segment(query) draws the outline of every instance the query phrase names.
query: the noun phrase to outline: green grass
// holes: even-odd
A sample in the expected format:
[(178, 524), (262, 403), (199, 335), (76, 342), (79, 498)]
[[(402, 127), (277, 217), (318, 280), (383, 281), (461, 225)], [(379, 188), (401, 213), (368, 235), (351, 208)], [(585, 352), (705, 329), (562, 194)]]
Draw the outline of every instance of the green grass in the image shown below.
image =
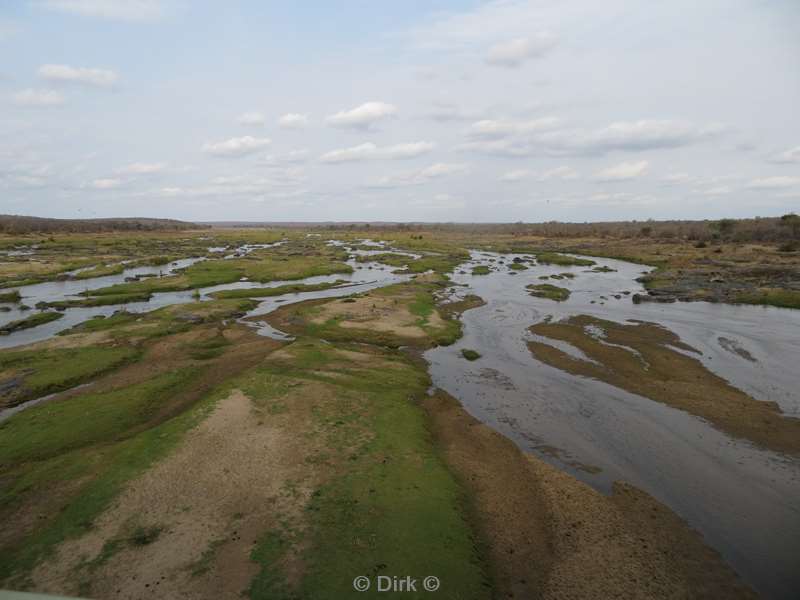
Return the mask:
[(570, 292), (568, 289), (550, 284), (532, 284), (525, 287), (527, 288), (532, 296), (553, 300), (558, 302), (567, 300), (570, 296)]
[(800, 291), (774, 288), (770, 288), (749, 292), (745, 292), (738, 294), (735, 298), (736, 303), (774, 306), (778, 307), (800, 309)]
[[(392, 367), (350, 369), (334, 367), (339, 376), (325, 381), (338, 387), (338, 393), (313, 413), (331, 451), (345, 458), (346, 468), (314, 492), (305, 512), (310, 525), (302, 558), (304, 573), (297, 590), (289, 592), (278, 565), (296, 539), (291, 527), (278, 527), (262, 535), (251, 557), (262, 566), (249, 591), (253, 600), (287, 598), (336, 598), (353, 596), (352, 579), (358, 575), (410, 575), (420, 579), (433, 574), (441, 579), (443, 597), (478, 599), (490, 597), (473, 535), (465, 518), (465, 499), (459, 486), (444, 465), (431, 440), (423, 410), (409, 398), (423, 396), (428, 384), (426, 373), (396, 354), (384, 353), (380, 358), (392, 360)], [(333, 348), (312, 340), (295, 343), (296, 360), (266, 368), (273, 376), (315, 379), (333, 357)], [(374, 589), (357, 595), (366, 598), (384, 597)], [(405, 594), (410, 598), (428, 597), (426, 592)]]
[(41, 312), (33, 314), (28, 317), (8, 323), (0, 328), (0, 335), (6, 335), (14, 332), (20, 330), (31, 328), (60, 319), (64, 316), (61, 312)]
[(472, 275), (486, 275), (490, 273), (490, 269), (488, 266), (484, 265), (479, 265), (474, 267), (473, 266), (472, 271), (471, 270)]
[[(140, 354), (138, 350), (127, 346), (109, 347), (91, 347), (55, 349), (40, 351), (24, 351), (0, 352), (0, 377), (17, 374), (22, 380), (21, 388), (12, 395), (4, 394), (12, 399), (14, 404), (27, 400), (70, 388), (137, 358)], [(1, 393), (0, 400), (5, 396)]]
[(0, 425), (0, 471), (28, 461), (39, 461), (90, 445), (111, 440), (127, 430), (144, 422), (154, 414), (163, 403), (165, 396), (175, 393), (197, 373), (192, 369), (186, 369), (157, 376), (143, 383), (107, 392), (84, 394), (66, 401), (41, 404), (16, 414)]
[(464, 358), (470, 361), (475, 361), (481, 357), (480, 353), (472, 349), (462, 349), (461, 353)]
[(297, 293), (324, 290), (342, 285), (348, 282), (344, 280), (338, 280), (334, 282), (328, 282), (316, 284), (289, 284), (275, 287), (240, 289), (224, 290), (212, 293), (211, 296), (217, 299), (250, 298), (268, 297), (281, 295), (289, 293)]
[(221, 332), (214, 336), (204, 340), (194, 342), (186, 348), (190, 357), (196, 360), (206, 360), (218, 357), (224, 352), (226, 347), (230, 346), (231, 342), (224, 337)]
[(84, 295), (96, 296), (149, 293), (173, 291), (183, 291), (236, 282), (245, 277), (251, 280), (261, 282), (303, 279), (308, 277), (352, 272), (352, 268), (344, 263), (315, 256), (290, 256), (284, 257), (247, 258), (224, 260), (207, 260), (193, 264), (182, 273), (158, 278), (149, 278), (139, 281), (118, 284), (90, 291)]
[(0, 293), (0, 303), (18, 303), (21, 299), (21, 293), (17, 290), (13, 290), (15, 291), (4, 293)]
[(424, 256), (416, 260), (406, 257), (407, 268), (403, 270), (403, 272), (419, 274), (432, 271), (442, 275), (452, 272), (457, 266), (469, 258), (468, 252), (466, 255), (459, 253), (451, 253), (449, 254)]
[(553, 252), (541, 252), (536, 254), (536, 259), (541, 264), (553, 264), (561, 266), (591, 266), (596, 264), (594, 261), (590, 260)]
[(45, 306), (53, 308), (95, 307), (130, 303), (135, 302), (146, 302), (151, 299), (152, 294), (148, 292), (133, 292), (129, 293), (107, 295), (71, 300), (57, 301), (45, 303)]
[(523, 264), (519, 262), (511, 262), (513, 263), (509, 264), (509, 269), (516, 271), (520, 271), (529, 269), (528, 268), (528, 267)]
[(113, 275), (122, 273), (127, 266), (120, 263), (115, 264), (104, 264), (98, 265), (88, 270), (77, 273), (73, 277), (80, 280), (103, 276)]
[[(135, 416), (144, 416), (148, 410), (157, 407), (163, 395), (189, 381), (191, 374), (184, 371), (161, 376), (149, 382), (121, 390), (105, 398), (121, 400), (122, 410), (116, 419), (110, 406), (103, 407), (101, 429), (95, 432), (83, 424), (70, 433), (68, 426), (42, 411), (51, 407), (43, 405), (16, 415), (0, 426), (1, 451), (0, 468), (9, 484), (0, 492), (0, 506), (15, 502), (19, 496), (34, 488), (46, 489), (60, 482), (83, 481), (76, 496), (59, 513), (31, 532), (19, 545), (7, 546), (0, 549), (0, 582), (12, 576), (21, 577), (50, 553), (55, 546), (66, 539), (83, 535), (92, 529), (92, 523), (109, 505), (128, 481), (140, 474), (177, 445), (186, 432), (208, 414), (217, 400), (229, 392), (227, 388), (221, 388), (200, 400), (190, 410), (130, 437), (124, 437), (115, 442), (106, 435), (119, 430), (119, 426), (136, 422)], [(57, 440), (52, 442), (45, 439), (43, 446), (23, 444), (14, 424), (9, 434), (9, 424), (32, 411), (41, 416), (43, 424), (51, 421)], [(80, 408), (66, 410), (69, 421), (88, 421)], [(26, 455), (38, 457), (38, 462), (21, 464), (14, 458), (10, 467), (6, 462), (13, 456)], [(33, 424), (30, 415), (21, 429), (29, 431)], [(86, 443), (105, 440), (99, 447), (87, 447)], [(8, 450), (4, 441), (9, 437), (14, 445)], [(35, 433), (40, 439), (46, 437), (46, 432)], [(52, 456), (43, 460), (43, 452)], [(96, 395), (89, 401), (98, 402)], [(129, 410), (138, 405), (138, 410)]]

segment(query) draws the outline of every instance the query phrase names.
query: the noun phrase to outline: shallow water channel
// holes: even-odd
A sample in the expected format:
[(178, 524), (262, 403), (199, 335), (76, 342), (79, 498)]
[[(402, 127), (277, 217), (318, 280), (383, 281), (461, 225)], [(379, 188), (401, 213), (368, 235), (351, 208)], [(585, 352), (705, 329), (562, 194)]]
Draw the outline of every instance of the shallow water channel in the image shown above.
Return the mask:
[[(536, 361), (527, 348), (528, 328), (548, 316), (557, 319), (580, 313), (616, 321), (636, 319), (658, 323), (677, 333), (683, 341), (702, 352), (701, 359), (708, 368), (757, 399), (775, 401), (790, 418), (800, 418), (800, 310), (701, 303), (633, 304), (628, 293), (644, 291), (635, 280), (647, 267), (613, 260), (593, 259), (616, 271), (597, 273), (586, 267), (531, 265), (524, 272), (507, 269), (515, 256), (473, 251), (471, 259), (452, 274), (451, 297), (477, 294), (487, 305), (463, 313), (464, 337), (452, 346), (435, 348), (425, 353), (434, 384), (458, 398), (470, 413), (514, 440), (520, 446), (608, 494), (615, 479), (628, 481), (653, 495), (689, 522), (766, 598), (797, 598), (800, 590), (800, 463), (721, 433), (699, 418), (595, 380), (574, 376)], [(246, 317), (265, 315), (282, 305), (311, 299), (343, 296), (407, 280), (410, 276), (393, 273), (394, 267), (351, 259), (352, 273), (261, 283), (245, 281), (199, 289), (202, 301), (218, 290), (347, 281), (343, 287), (264, 298)], [(0, 349), (45, 340), (95, 315), (111, 315), (118, 309), (144, 313), (167, 305), (195, 302), (194, 291), (155, 293), (150, 301), (113, 306), (67, 309), (62, 319), (0, 338)], [(51, 282), (18, 288), (26, 304), (67, 299), (82, 291), (107, 286), (144, 273), (171, 273), (203, 258), (181, 260), (166, 267), (142, 267), (100, 278)], [(568, 300), (560, 303), (530, 296), (524, 286), (539, 282), (538, 276), (570, 271), (576, 277), (555, 282), (573, 292)], [(288, 337), (261, 321), (244, 321), (262, 334), (284, 340)], [(370, 255), (393, 250), (388, 245), (362, 240), (361, 245), (375, 245), (375, 250), (349, 250), (352, 255)], [(29, 315), (15, 308), (0, 315), (0, 324)], [(476, 349), (483, 357), (472, 363), (460, 357), (462, 348)], [(471, 275), (471, 269), (478, 264), (491, 267), (489, 275)], [(252, 246), (235, 250), (246, 254)]]
[[(708, 368), (757, 399), (777, 401), (784, 413), (800, 418), (800, 311), (767, 307), (719, 305), (706, 303), (634, 304), (625, 292), (643, 292), (635, 279), (647, 268), (622, 261), (592, 259), (617, 271), (594, 274), (589, 268), (537, 265), (512, 276), (507, 266), (514, 256), (478, 252), (452, 276), (454, 295), (477, 294), (488, 303), (463, 314), (464, 336), (455, 345), (427, 351), (433, 383), (458, 398), (469, 412), (514, 440), (518, 445), (603, 491), (610, 492), (614, 480), (627, 480), (665, 503), (703, 534), (707, 542), (721, 552), (738, 573), (767, 598), (800, 598), (800, 463), (723, 434), (699, 418), (593, 379), (571, 375), (534, 359), (527, 347), (530, 326), (549, 316), (556, 320), (571, 315), (586, 314), (617, 322), (634, 319), (658, 323), (677, 333), (683, 341), (703, 352), (701, 359)], [(573, 292), (566, 302), (530, 297), (524, 286), (540, 282), (538, 276), (572, 271), (576, 278), (552, 282)], [(462, 348), (476, 349), (483, 357), (472, 363), (460, 357)], [(482, 264), (494, 269), (489, 275), (471, 275), (471, 267)]]

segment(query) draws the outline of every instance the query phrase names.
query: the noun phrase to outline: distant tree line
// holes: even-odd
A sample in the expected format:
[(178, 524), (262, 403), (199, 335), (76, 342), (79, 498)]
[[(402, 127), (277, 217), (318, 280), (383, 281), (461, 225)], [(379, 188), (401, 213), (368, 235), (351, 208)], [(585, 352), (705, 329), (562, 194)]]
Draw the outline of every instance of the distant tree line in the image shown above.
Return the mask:
[(539, 223), (507, 223), (485, 224), (453, 223), (320, 223), (314, 225), (326, 229), (357, 231), (446, 231), (477, 234), (484, 233), (504, 234), (516, 236), (534, 236), (554, 238), (578, 238), (582, 237), (627, 239), (646, 237), (665, 240), (671, 239), (709, 242), (714, 240), (744, 242), (794, 242), (800, 240), (800, 216), (793, 213), (778, 217), (758, 217), (746, 219), (641, 221), (596, 222), (570, 223), (554, 221)]
[(13, 234), (42, 233), (84, 233), (126, 231), (169, 231), (207, 228), (207, 226), (171, 219), (131, 218), (89, 219), (60, 219), (13, 215), (0, 215), (0, 233)]

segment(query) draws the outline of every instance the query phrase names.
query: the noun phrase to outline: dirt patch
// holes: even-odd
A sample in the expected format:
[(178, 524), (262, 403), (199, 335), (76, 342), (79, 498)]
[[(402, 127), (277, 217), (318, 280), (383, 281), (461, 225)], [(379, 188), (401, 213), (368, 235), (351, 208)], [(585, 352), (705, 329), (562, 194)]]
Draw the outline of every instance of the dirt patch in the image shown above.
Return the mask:
[[(340, 327), (348, 329), (367, 329), (395, 334), (402, 337), (415, 338), (422, 338), (427, 336), (427, 332), (418, 324), (420, 318), (412, 313), (406, 304), (401, 301), (405, 299), (397, 296), (388, 297), (375, 295), (356, 298), (352, 303), (332, 302), (321, 305), (311, 322), (317, 324), (322, 324), (332, 319), (337, 320)], [(444, 322), (434, 310), (427, 318), (426, 325), (438, 328), (444, 326)]]
[(531, 352), (540, 361), (573, 374), (595, 378), (628, 391), (680, 409), (708, 420), (719, 429), (733, 436), (746, 439), (770, 450), (796, 455), (800, 453), (800, 420), (784, 416), (776, 403), (759, 401), (741, 391), (710, 371), (696, 358), (686, 354), (698, 352), (681, 342), (677, 335), (657, 324), (638, 322), (622, 324), (581, 315), (557, 323), (540, 323), (530, 328), (534, 334), (571, 344), (580, 350), (589, 360), (580, 360), (545, 342), (533, 341), (528, 343)]
[[(105, 598), (138, 598), (154, 595), (167, 598), (234, 598), (242, 593), (259, 570), (249, 556), (260, 532), (275, 526), (278, 515), (302, 527), (304, 505), (312, 489), (313, 469), (302, 462), (304, 439), (294, 434), (289, 422), (297, 415), (274, 415), (266, 419), (253, 410), (251, 399), (236, 390), (218, 404), (213, 413), (194, 430), (176, 452), (130, 484), (110, 509), (99, 518), (90, 534), (61, 544), (53, 558), (37, 568), (32, 577), (36, 590), (87, 595)], [(137, 542), (137, 532), (154, 532), (152, 541)], [(285, 488), (291, 482), (291, 494)]]
[(472, 497), (472, 514), (486, 542), (485, 551), (493, 568), (494, 591), (497, 598), (589, 599), (604, 598), (755, 598), (755, 594), (741, 582), (715, 551), (704, 545), (701, 536), (663, 505), (633, 486), (617, 484), (609, 498), (532, 456), (523, 454), (510, 440), (474, 419), (451, 397), (439, 392), (422, 403), (430, 416), (432, 432), (446, 459)]

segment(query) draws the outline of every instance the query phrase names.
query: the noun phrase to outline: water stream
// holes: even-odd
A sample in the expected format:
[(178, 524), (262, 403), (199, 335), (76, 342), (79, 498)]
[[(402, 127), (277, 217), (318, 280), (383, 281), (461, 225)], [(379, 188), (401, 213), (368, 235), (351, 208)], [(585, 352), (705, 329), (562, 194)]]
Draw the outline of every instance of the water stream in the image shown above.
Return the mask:
[[(472, 292), (488, 303), (463, 314), (464, 336), (454, 346), (431, 349), (426, 354), (434, 384), (458, 398), (470, 413), (514, 440), (520, 446), (606, 493), (614, 480), (625, 480), (652, 494), (688, 521), (760, 592), (770, 598), (797, 598), (800, 583), (800, 463), (723, 434), (699, 418), (593, 379), (574, 376), (535, 360), (526, 346), (529, 326), (549, 316), (555, 320), (580, 313), (620, 322), (633, 318), (658, 323), (677, 333), (683, 341), (702, 351), (705, 366), (758, 399), (776, 401), (787, 415), (800, 416), (800, 388), (796, 371), (800, 359), (800, 311), (765, 307), (720, 305), (704, 303), (632, 304), (630, 294), (643, 291), (635, 280), (645, 268), (614, 260), (595, 259), (616, 272), (595, 273), (588, 268), (537, 265), (512, 276), (507, 266), (514, 257), (480, 252), (452, 276), (456, 297)], [(565, 272), (576, 276), (551, 282), (572, 291), (569, 300), (560, 303), (530, 296), (524, 286), (540, 282), (539, 276)], [(479, 351), (483, 358), (471, 363), (459, 354), (466, 347)], [(471, 276), (471, 267), (482, 264), (494, 269), (489, 275)]]

